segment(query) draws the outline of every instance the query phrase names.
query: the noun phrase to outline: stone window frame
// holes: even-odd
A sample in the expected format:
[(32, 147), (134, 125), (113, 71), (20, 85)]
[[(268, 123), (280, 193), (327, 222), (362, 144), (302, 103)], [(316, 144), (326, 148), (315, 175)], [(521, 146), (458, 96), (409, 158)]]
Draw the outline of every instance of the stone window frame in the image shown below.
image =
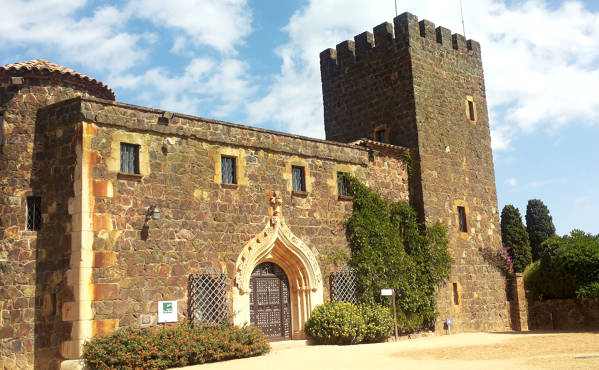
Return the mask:
[[(245, 160), (246, 154), (244, 150), (240, 148), (222, 147), (217, 147), (213, 149), (209, 149), (214, 165), (214, 182), (218, 184), (223, 188), (236, 189), (240, 186), (248, 186), (248, 180), (245, 174), (246, 161)], [(222, 172), (222, 157), (226, 157), (235, 158), (235, 175), (236, 183), (234, 184), (223, 183)]]
[[(468, 203), (463, 200), (455, 200), (453, 209), (455, 214), (455, 226), (456, 230), (460, 236), (460, 237), (464, 238), (468, 237), (471, 230), (469, 216), (470, 212), (469, 211)], [(460, 221), (459, 208), (464, 208), (466, 232), (462, 231), (460, 227)]]
[(331, 192), (337, 200), (344, 201), (353, 201), (353, 196), (349, 195), (339, 195), (338, 178), (338, 173), (346, 173), (352, 176), (355, 176), (355, 172), (356, 170), (355, 166), (344, 164), (335, 164), (332, 169), (331, 177), (327, 182)]
[[(383, 125), (376, 126), (372, 134), (373, 140), (384, 143), (390, 143), (390, 129), (388, 125), (387, 124), (383, 124)], [(384, 132), (385, 137), (385, 141), (379, 141), (377, 135), (380, 132)]]
[[(477, 111), (476, 104), (473, 97), (469, 95), (466, 96), (465, 105), (465, 113), (468, 120), (474, 125), (478, 122), (477, 121), (478, 116)], [(472, 116), (470, 111), (472, 106)]]
[[(305, 159), (296, 156), (292, 156), (286, 161), (285, 166), (285, 170), (283, 176), (284, 180), (285, 179), (287, 191), (291, 193), (293, 196), (304, 197), (311, 193), (313, 188), (313, 184), (315, 180), (311, 175), (309, 164)], [(293, 167), (299, 167), (303, 168), (304, 176), (304, 191), (298, 190), (293, 190)]]
[[(111, 134), (111, 140), (110, 153), (106, 161), (106, 167), (108, 171), (116, 174), (119, 180), (141, 181), (145, 177), (150, 176), (150, 158), (149, 154), (150, 140), (152, 139), (147, 138), (142, 134), (120, 130), (114, 130)], [(123, 173), (121, 171), (121, 143), (130, 144), (139, 146), (139, 153), (138, 157), (139, 169), (139, 174)]]

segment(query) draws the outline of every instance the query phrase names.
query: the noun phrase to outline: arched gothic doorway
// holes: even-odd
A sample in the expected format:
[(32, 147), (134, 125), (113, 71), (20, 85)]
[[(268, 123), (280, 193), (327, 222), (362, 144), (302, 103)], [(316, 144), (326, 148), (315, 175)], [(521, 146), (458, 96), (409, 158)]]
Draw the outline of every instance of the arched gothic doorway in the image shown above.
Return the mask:
[(250, 283), (251, 290), (250, 295), (250, 323), (259, 328), (272, 340), (291, 339), (291, 324), (290, 301), (289, 282), (285, 273), (277, 264), (270, 262), (265, 262), (256, 266), (251, 274)]

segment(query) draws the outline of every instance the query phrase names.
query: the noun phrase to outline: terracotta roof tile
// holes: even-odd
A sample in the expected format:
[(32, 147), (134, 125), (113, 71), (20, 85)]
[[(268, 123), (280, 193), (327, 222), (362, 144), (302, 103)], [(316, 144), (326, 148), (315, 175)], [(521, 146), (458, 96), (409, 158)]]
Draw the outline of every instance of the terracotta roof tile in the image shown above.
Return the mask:
[(8, 72), (25, 70), (30, 71), (43, 71), (54, 72), (79, 78), (90, 83), (94, 84), (103, 89), (111, 96), (114, 101), (115, 97), (114, 92), (107, 85), (100, 81), (70, 69), (48, 61), (43, 59), (29, 60), (31, 61), (9, 64), (0, 66), (0, 71), (6, 71)]

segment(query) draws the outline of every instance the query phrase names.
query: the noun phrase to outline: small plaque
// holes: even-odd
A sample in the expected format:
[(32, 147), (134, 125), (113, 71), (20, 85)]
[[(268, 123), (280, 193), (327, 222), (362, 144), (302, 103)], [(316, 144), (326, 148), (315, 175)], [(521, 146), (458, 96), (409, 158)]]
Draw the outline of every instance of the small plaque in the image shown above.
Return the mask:
[(147, 327), (152, 325), (154, 320), (152, 316), (153, 315), (146, 314), (142, 314), (140, 317), (140, 327)]
[(392, 289), (381, 289), (381, 295), (384, 296), (392, 296), (393, 292), (392, 293)]
[(177, 312), (177, 301), (158, 301), (158, 323), (177, 322), (178, 317)]

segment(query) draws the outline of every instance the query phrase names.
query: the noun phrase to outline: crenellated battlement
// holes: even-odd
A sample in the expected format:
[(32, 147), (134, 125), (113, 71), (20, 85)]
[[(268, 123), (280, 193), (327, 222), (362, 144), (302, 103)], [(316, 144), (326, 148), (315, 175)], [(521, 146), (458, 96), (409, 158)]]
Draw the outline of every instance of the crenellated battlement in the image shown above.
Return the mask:
[(406, 12), (394, 18), (393, 23), (385, 22), (373, 28), (373, 33), (365, 32), (355, 36), (353, 41), (349, 40), (339, 43), (335, 49), (330, 48), (320, 52), (321, 69), (329, 70), (355, 63), (360, 58), (370, 54), (374, 50), (384, 50), (396, 48), (400, 46), (410, 45), (416, 37), (430, 40), (431, 43), (436, 44), (448, 50), (480, 56), (480, 44), (473, 40), (466, 40), (463, 35), (456, 33), (452, 34), (450, 30), (442, 26), (436, 27), (434, 23), (425, 19), (418, 22), (418, 17), (410, 13)]

